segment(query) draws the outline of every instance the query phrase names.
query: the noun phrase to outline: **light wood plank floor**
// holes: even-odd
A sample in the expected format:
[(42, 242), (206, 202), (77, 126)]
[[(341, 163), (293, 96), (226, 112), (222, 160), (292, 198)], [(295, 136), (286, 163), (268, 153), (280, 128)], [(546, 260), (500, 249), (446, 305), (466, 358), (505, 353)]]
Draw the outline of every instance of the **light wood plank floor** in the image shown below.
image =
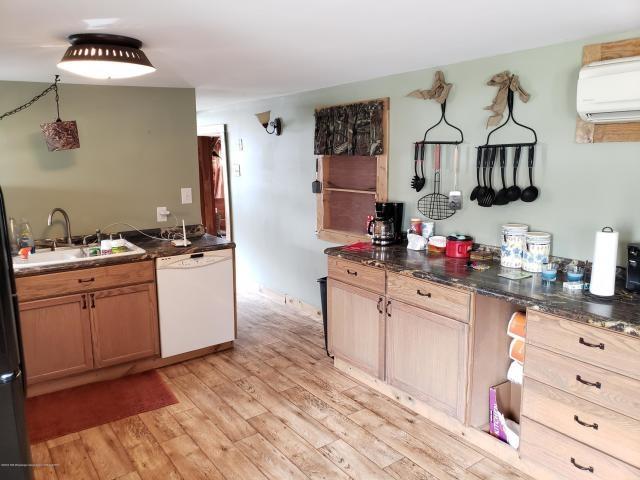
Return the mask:
[(35, 468), (35, 479), (113, 480), (190, 479), (259, 480), (264, 479), (412, 479), (431, 480), (468, 479), (515, 480), (527, 478), (445, 432), (435, 425), (344, 375), (333, 367), (325, 353), (321, 322), (264, 297), (251, 295), (240, 297), (238, 339), (234, 350), (164, 368), (159, 371), (180, 401), (175, 405), (138, 415), (32, 446), (34, 463), (57, 465)]

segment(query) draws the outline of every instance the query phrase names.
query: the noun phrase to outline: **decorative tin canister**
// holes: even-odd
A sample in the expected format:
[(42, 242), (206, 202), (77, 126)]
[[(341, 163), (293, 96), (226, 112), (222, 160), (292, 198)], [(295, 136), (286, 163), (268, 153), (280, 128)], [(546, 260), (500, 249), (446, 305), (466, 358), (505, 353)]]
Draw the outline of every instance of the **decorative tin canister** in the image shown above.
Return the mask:
[(506, 224), (502, 226), (501, 251), (501, 266), (511, 268), (521, 268), (522, 264), (523, 250), (525, 246), (525, 235), (528, 230), (528, 226), (523, 224), (517, 224)]
[(525, 236), (525, 245), (523, 255), (523, 261), (522, 266), (523, 270), (530, 272), (541, 272), (543, 264), (548, 262), (551, 251), (551, 234), (544, 232), (528, 232)]

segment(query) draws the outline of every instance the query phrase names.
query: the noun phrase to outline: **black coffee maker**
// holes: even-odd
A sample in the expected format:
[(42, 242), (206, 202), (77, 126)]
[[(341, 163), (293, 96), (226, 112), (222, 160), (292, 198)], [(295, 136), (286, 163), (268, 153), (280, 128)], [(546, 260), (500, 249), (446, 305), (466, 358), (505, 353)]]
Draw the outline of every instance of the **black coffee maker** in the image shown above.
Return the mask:
[[(402, 233), (403, 211), (404, 204), (401, 202), (376, 202), (375, 206), (376, 218), (378, 220), (390, 220), (393, 224), (393, 240), (391, 241), (380, 242), (379, 244), (389, 244), (398, 242), (402, 240)], [(374, 239), (374, 244), (378, 243)]]
[(627, 268), (626, 289), (630, 291), (640, 292), (640, 243), (632, 243), (628, 245), (628, 259)]

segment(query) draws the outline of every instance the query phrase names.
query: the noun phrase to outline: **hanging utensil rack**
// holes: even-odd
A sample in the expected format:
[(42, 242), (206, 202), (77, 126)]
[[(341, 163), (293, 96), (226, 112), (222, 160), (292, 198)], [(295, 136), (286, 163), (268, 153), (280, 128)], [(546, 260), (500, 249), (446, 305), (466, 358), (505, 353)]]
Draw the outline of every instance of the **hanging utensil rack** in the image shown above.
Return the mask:
[[(508, 115), (506, 120), (500, 125), (487, 134), (486, 144), (476, 147), (482, 149), (489, 148), (512, 147), (534, 147), (537, 143), (537, 135), (534, 129), (519, 122), (515, 118), (513, 114), (514, 98), (514, 92), (509, 88), (507, 95), (507, 101)], [(490, 144), (490, 138), (494, 133), (505, 126), (510, 120), (517, 125), (532, 132), (534, 138), (533, 142), (528, 142), (496, 144)]]
[[(464, 138), (463, 133), (461, 129), (450, 123), (446, 118), (446, 99), (441, 105), (441, 116), (439, 120), (425, 131), (422, 141), (415, 142), (416, 144), (421, 146), (428, 145), (433, 145), (437, 144), (444, 145), (458, 145), (464, 142)], [(442, 123), (443, 122), (448, 126), (458, 131), (460, 135), (460, 141), (432, 141), (434, 140), (427, 141), (428, 133)]]

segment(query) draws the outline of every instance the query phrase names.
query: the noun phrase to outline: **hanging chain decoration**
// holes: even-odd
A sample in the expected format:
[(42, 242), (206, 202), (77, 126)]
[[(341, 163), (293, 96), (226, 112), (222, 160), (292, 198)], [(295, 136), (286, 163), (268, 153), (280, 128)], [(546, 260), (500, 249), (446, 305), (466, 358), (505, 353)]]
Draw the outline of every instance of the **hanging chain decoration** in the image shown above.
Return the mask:
[(28, 108), (42, 98), (52, 91), (55, 91), (56, 95), (56, 102), (57, 106), (58, 120), (60, 119), (58, 102), (59, 98), (57, 85), (59, 81), (59, 75), (55, 75), (55, 79), (54, 82), (39, 94), (34, 97), (26, 103), (14, 109), (4, 113), (5, 114), (0, 115), (0, 120), (17, 113)]
[(29, 101), (22, 105), (1, 115), (0, 120), (15, 114), (28, 108), (51, 92), (55, 92), (56, 111), (57, 115), (56, 120), (50, 123), (44, 123), (40, 125), (49, 151), (54, 151), (74, 149), (80, 147), (77, 125), (76, 121), (62, 121), (60, 117), (59, 95), (58, 84), (60, 80), (59, 75), (55, 75), (54, 82), (39, 94), (34, 97)]

